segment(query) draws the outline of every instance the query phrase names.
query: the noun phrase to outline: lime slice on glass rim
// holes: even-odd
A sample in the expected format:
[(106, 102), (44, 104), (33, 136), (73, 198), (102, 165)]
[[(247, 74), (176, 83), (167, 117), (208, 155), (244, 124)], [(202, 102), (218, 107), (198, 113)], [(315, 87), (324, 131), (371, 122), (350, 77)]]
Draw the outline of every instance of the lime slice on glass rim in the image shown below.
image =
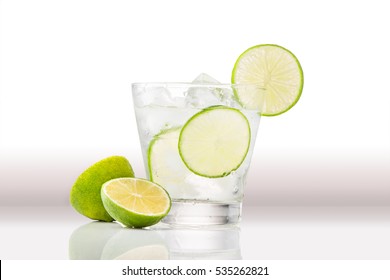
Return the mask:
[(171, 206), (171, 199), (165, 189), (157, 184), (147, 180), (138, 178), (117, 178), (104, 183), (101, 190), (101, 195), (104, 207), (107, 211), (115, 220), (128, 227), (141, 228), (153, 225), (157, 223), (168, 214)]
[(259, 110), (261, 115), (266, 116), (274, 116), (282, 114), (292, 108), (297, 102), (301, 95), (304, 81), (302, 68), (298, 60), (294, 54), (285, 48), (277, 45), (268, 44), (254, 46), (248, 49), (240, 55), (235, 64), (232, 73), (232, 83), (237, 84), (252, 84), (250, 83), (260, 84), (265, 90), (264, 94), (251, 92), (238, 89), (234, 91), (239, 101), (245, 108)]
[(250, 146), (251, 132), (247, 118), (238, 109), (222, 106), (212, 106), (201, 111), (190, 118), (183, 127), (180, 133), (178, 145), (180, 156), (187, 168), (197, 175), (210, 178), (217, 178), (227, 176), (241, 165), (247, 154)]

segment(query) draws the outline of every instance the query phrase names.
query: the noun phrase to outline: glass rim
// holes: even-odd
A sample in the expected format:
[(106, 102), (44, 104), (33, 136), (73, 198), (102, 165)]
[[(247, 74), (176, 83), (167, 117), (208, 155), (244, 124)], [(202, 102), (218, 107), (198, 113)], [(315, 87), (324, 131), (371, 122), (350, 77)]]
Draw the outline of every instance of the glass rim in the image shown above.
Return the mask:
[(265, 88), (263, 84), (259, 83), (201, 83), (181, 82), (135, 82), (130, 84), (133, 87), (169, 87), (173, 88), (188, 87), (188, 88), (193, 87), (231, 87), (235, 88), (254, 87), (265, 90)]

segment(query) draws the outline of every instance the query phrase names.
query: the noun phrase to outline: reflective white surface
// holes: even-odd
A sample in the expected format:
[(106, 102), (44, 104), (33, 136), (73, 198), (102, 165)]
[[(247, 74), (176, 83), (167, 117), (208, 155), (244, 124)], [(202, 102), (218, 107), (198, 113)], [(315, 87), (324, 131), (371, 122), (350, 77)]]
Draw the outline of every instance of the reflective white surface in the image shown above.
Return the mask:
[(126, 229), (116, 223), (95, 222), (81, 216), (69, 207), (56, 207), (12, 208), (0, 207), (0, 259), (206, 259), (390, 259), (390, 207), (358, 207), (354, 208), (330, 207), (280, 208), (262, 207), (244, 208), (242, 221), (239, 227), (222, 227), (192, 229), (172, 228), (159, 224), (147, 230)]

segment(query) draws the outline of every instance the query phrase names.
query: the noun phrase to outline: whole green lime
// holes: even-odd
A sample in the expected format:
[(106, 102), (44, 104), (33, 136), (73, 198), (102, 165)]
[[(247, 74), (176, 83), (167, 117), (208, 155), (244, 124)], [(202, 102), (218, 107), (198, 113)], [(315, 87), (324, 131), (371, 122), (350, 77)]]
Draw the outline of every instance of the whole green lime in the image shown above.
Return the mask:
[(70, 203), (78, 212), (87, 217), (94, 220), (98, 220), (110, 222), (114, 220), (104, 208), (101, 197), (101, 189), (103, 184), (108, 181), (116, 178), (129, 177), (134, 177), (134, 173), (131, 165), (125, 157), (119, 156), (111, 156), (96, 163), (87, 169), (78, 177), (71, 190), (70, 195)]

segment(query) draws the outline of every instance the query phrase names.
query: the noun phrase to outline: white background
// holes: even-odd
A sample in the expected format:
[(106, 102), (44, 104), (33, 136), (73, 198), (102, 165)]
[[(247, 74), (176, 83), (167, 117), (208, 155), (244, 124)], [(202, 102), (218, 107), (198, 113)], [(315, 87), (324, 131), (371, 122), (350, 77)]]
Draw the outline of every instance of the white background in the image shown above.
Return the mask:
[(94, 162), (110, 155), (119, 154), (128, 157), (139, 177), (145, 177), (130, 93), (130, 83), (150, 81), (190, 81), (203, 71), (223, 82), (229, 82), (232, 68), (237, 57), (248, 48), (256, 44), (272, 43), (281, 45), (291, 50), (300, 60), (305, 76), (304, 90), (300, 101), (293, 109), (281, 116), (262, 119), (246, 190), (246, 203), (257, 205), (390, 205), (390, 95), (389, 82), (390, 67), (389, 16), (386, 1), (247, 1), (171, 1), (111, 1), (91, 0), (43, 1), (2, 0), (1, 5), (1, 28), (0, 155), (0, 205), (68, 205), (68, 195), (72, 184), (82, 170)]

